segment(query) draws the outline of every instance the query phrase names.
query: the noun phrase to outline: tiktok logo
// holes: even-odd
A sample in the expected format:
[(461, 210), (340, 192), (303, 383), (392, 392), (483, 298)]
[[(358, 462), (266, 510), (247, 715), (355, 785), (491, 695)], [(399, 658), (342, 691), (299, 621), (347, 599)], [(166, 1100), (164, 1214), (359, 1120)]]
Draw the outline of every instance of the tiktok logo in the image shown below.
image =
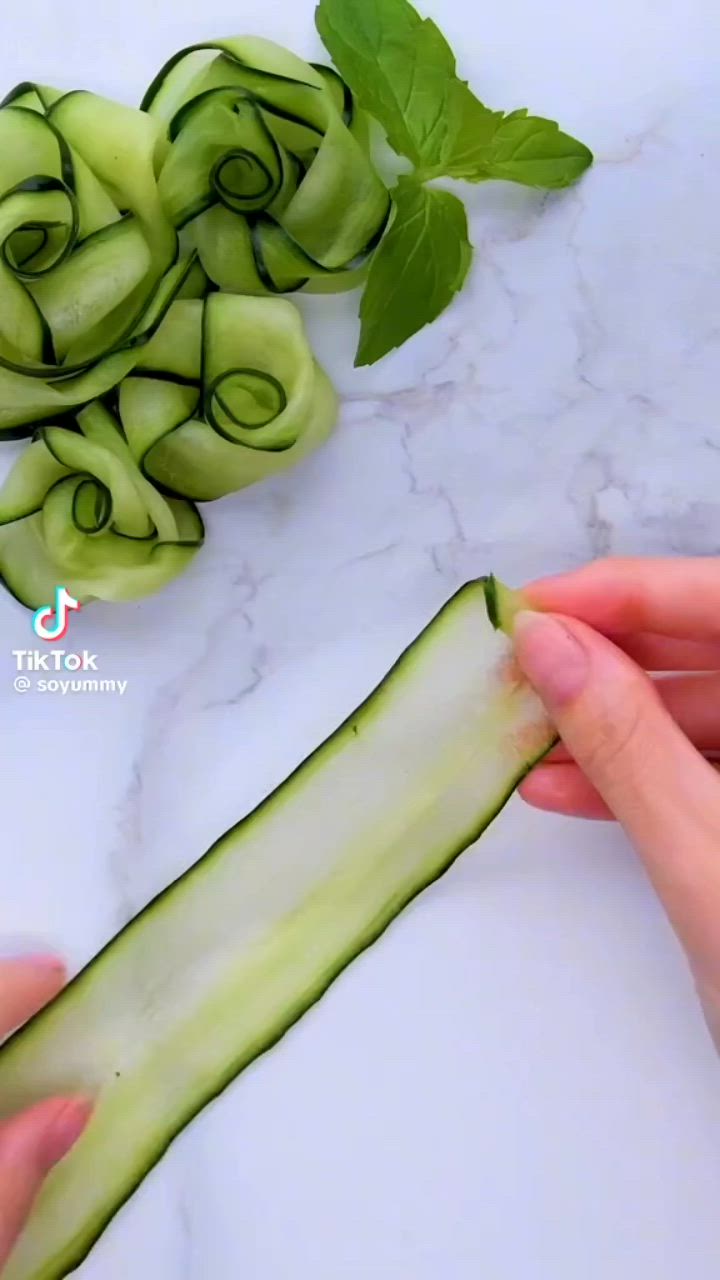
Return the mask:
[(81, 604), (62, 586), (57, 586), (55, 593), (55, 600), (54, 605), (47, 605), (40, 608), (34, 613), (32, 624), (34, 632), (39, 639), (49, 642), (55, 642), (64, 638), (69, 629), (70, 613), (81, 609)]

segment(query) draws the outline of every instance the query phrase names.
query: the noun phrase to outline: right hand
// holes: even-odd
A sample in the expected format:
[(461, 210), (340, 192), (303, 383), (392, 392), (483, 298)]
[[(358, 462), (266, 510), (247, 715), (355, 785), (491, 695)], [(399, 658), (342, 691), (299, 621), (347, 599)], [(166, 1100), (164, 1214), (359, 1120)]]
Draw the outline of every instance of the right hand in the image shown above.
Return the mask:
[[(520, 789), (525, 800), (539, 808), (589, 818), (617, 818), (634, 843), (689, 958), (715, 1040), (720, 1049), (720, 776), (708, 757), (720, 756), (720, 559), (601, 560), (578, 571), (530, 584), (525, 593), (541, 612), (521, 613), (515, 637), (518, 660), (557, 725), (564, 746), (531, 773)], [(653, 681), (645, 671), (675, 673)]]

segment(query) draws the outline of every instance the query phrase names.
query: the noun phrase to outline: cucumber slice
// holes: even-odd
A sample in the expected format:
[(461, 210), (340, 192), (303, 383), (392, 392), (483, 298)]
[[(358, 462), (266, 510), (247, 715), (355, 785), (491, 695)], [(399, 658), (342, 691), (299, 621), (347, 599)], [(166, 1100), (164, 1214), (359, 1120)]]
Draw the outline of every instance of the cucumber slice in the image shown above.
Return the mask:
[(390, 216), (391, 200), (369, 157), (367, 129), (347, 86), (332, 69), (311, 65), (267, 39), (240, 37), (192, 47), (177, 54), (159, 74), (145, 97), (143, 108), (167, 127), (167, 143), (160, 147), (159, 188), (166, 213), (176, 227), (188, 226), (208, 277), (222, 289), (244, 293), (283, 293), (305, 288), (327, 292), (344, 290), (362, 282), (362, 268), (381, 238)]
[(441, 875), (493, 820), (525, 773), (549, 749), (554, 736), (543, 710), (513, 664), (510, 643), (488, 620), (497, 613), (497, 587), (491, 580), (466, 585), (417, 639), (370, 698), (263, 804), (220, 839), (206, 855), (131, 922), (52, 1004), (0, 1049), (0, 1099), (5, 1116), (49, 1094), (88, 1090), (97, 1097), (97, 1111), (80, 1143), (49, 1177), (3, 1280), (59, 1280), (80, 1263), (108, 1223), (186, 1124), (248, 1065), (277, 1042), (356, 956), (373, 943), (411, 900)]
[(205, 502), (230, 493), (292, 466), (327, 439), (337, 419), (337, 399), (331, 384), (312, 354), (299, 311), (286, 299), (232, 296), (213, 292), (204, 300), (182, 300), (172, 306), (159, 330), (141, 354), (134, 371), (119, 387), (119, 414), (131, 451), (145, 474), (169, 494)]
[(117, 601), (135, 599), (157, 591), (185, 569), (202, 545), (205, 529), (193, 504), (166, 499), (142, 476), (115, 419), (103, 405), (94, 402), (78, 414), (79, 433), (58, 427), (45, 428), (17, 461), (0, 492), (0, 578), (20, 602), (34, 610), (51, 599), (60, 581), (82, 602), (95, 598)]

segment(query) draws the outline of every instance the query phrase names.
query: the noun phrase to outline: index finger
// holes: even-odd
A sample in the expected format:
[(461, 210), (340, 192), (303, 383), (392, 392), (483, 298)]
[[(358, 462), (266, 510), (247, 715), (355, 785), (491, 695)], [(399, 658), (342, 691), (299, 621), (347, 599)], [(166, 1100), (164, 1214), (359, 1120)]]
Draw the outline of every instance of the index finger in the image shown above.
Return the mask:
[(720, 557), (692, 558), (627, 558), (597, 560), (576, 571), (535, 581), (524, 590), (531, 604), (538, 608), (578, 618), (603, 634), (621, 636), (639, 632), (678, 638), (720, 641)]

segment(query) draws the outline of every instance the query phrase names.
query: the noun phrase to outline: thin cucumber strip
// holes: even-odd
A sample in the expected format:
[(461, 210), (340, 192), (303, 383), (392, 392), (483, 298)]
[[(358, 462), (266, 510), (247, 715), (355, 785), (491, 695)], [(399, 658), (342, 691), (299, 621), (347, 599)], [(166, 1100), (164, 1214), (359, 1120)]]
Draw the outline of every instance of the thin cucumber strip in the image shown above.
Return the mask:
[(311, 66), (324, 80), (333, 97), (336, 107), (341, 114), (344, 122), (348, 127), (352, 127), (357, 111), (353, 93), (337, 71), (333, 67), (323, 64), (312, 62)]
[(31, 443), (19, 456), (0, 489), (0, 526), (12, 524), (40, 511), (46, 494), (58, 480), (68, 474), (67, 470), (48, 450), (44, 441), (40, 438)]
[(468, 584), (445, 606), (365, 703), (265, 802), (217, 841), (203, 858), (137, 916), (50, 1006), (0, 1049), (0, 1097), (4, 1114), (11, 1114), (45, 1096), (88, 1090), (98, 1099), (96, 1112), (79, 1144), (49, 1177), (3, 1280), (59, 1280), (80, 1263), (105, 1227), (186, 1124), (254, 1060), (277, 1042), (357, 955), (373, 943), (411, 900), (445, 872), (499, 812), (520, 780), (551, 745), (554, 734), (539, 703), (514, 666), (510, 642), (491, 624), (488, 612), (497, 617), (496, 584), (492, 580)]
[(53, 103), (63, 95), (62, 91), (56, 90), (50, 87), (30, 82), (24, 82), (15, 86), (0, 102), (0, 108), (11, 105), (24, 106), (43, 114)]
[(0, 188), (4, 192), (26, 180), (40, 176), (61, 179), (69, 188), (74, 189), (74, 175), (70, 150), (62, 137), (43, 115), (28, 108), (13, 105), (0, 109)]
[(340, 293), (356, 287), (363, 282), (370, 258), (385, 231), (386, 221), (382, 222), (372, 240), (364, 246), (355, 258), (336, 268), (327, 267), (310, 256), (277, 220), (261, 213), (251, 218), (239, 218), (223, 205), (215, 204), (195, 220), (193, 225), (195, 241), (201, 259), (210, 278), (221, 278), (226, 291), (256, 295), (290, 293), (298, 291)]
[(181, 227), (217, 201), (236, 212), (243, 213), (265, 208), (275, 200), (283, 184), (284, 168), (281, 150), (266, 125), (261, 112), (250, 95), (242, 89), (219, 88), (194, 98), (183, 110), (181, 122), (175, 125), (177, 136), (160, 174), (159, 189), (166, 213), (175, 226)]
[(176, 113), (206, 81), (213, 65), (221, 54), (223, 74), (233, 68), (251, 71), (266, 85), (285, 82), (294, 89), (298, 84), (307, 83), (311, 89), (317, 86), (317, 80), (305, 81), (306, 65), (294, 54), (262, 38), (254, 37), (233, 37), (189, 46), (174, 54), (158, 73), (146, 92), (140, 108), (157, 117), (167, 119)]
[(51, 329), (56, 355), (64, 361), (73, 344), (84, 337), (120, 305), (126, 305), (133, 290), (146, 279), (151, 265), (151, 254), (139, 224), (135, 218), (127, 218), (110, 224), (86, 239), (62, 265), (30, 286), (29, 291)]
[[(159, 189), (166, 213), (174, 225), (192, 233), (206, 274), (219, 288), (244, 293), (280, 293), (320, 285), (324, 291), (340, 291), (360, 282), (357, 265), (371, 254), (388, 223), (391, 197), (369, 158), (366, 132), (355, 113), (352, 95), (335, 71), (306, 63), (271, 41), (244, 37), (194, 47), (170, 60), (147, 93), (143, 106), (168, 129), (166, 141), (160, 148)], [(258, 214), (275, 225), (279, 234), (272, 239), (272, 254), (265, 255), (265, 236), (252, 234)]]
[[(195, 511), (191, 504), (185, 502), (171, 503), (150, 484), (146, 480), (136, 466), (119, 423), (106, 406), (98, 401), (85, 407), (76, 417), (85, 439), (118, 459), (125, 475), (131, 482), (137, 494), (137, 505), (143, 512), (143, 520), (150, 529), (150, 535), (165, 543), (177, 542), (185, 539), (176, 520), (176, 512)], [(115, 530), (129, 536), (145, 536), (141, 534), (132, 534), (127, 526), (121, 528), (120, 520), (116, 514), (113, 521)], [(195, 523), (193, 518), (188, 527)]]
[[(0, 354), (21, 368), (25, 358), (37, 363), (55, 355), (53, 339), (47, 321), (24, 281), (50, 243), (50, 232), (55, 230), (65, 211), (66, 196), (62, 190), (57, 190), (53, 179), (51, 186), (41, 193), (26, 191), (23, 183), (0, 199), (0, 287), (4, 308), (0, 333)], [(35, 251), (24, 257), (29, 236), (43, 232), (43, 241), (35, 241)], [(27, 215), (30, 205), (33, 219), (30, 225)]]
[(154, 177), (154, 158), (160, 134), (159, 124), (143, 113), (86, 91), (77, 91), (65, 95), (49, 109), (48, 119), (84, 160), (98, 181), (120, 210), (132, 212), (143, 225), (151, 252), (156, 262), (157, 279), (176, 257), (176, 238), (163, 213)]

